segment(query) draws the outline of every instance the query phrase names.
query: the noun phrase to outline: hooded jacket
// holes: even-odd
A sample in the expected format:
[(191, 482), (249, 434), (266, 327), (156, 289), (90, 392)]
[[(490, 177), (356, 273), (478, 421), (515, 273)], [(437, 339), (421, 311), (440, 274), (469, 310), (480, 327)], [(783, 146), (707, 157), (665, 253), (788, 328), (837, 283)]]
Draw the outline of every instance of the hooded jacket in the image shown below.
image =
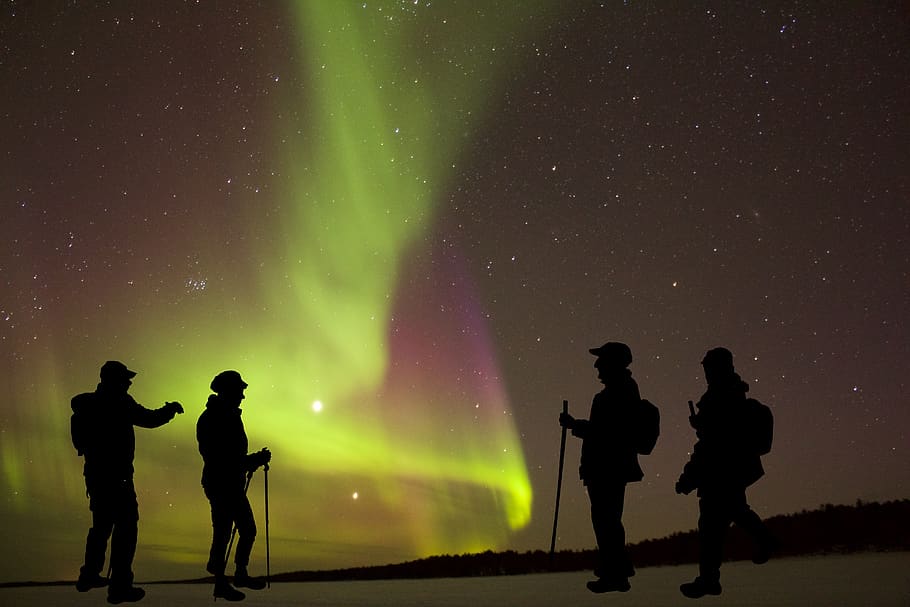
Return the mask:
[(763, 476), (764, 472), (759, 455), (750, 449), (748, 440), (750, 420), (746, 395), (750, 387), (734, 372), (710, 385), (697, 404), (697, 412), (692, 421), (698, 438), (689, 461), (684, 468), (681, 480), (684, 484), (698, 489), (698, 496), (729, 490), (743, 490)]
[(248, 442), (241, 416), (242, 412), (239, 406), (229, 403), (216, 393), (208, 397), (205, 409), (197, 421), (196, 434), (199, 450), (204, 462), (201, 483), (206, 490), (238, 490), (243, 491), (246, 473), (255, 467), (251, 456), (247, 454)]

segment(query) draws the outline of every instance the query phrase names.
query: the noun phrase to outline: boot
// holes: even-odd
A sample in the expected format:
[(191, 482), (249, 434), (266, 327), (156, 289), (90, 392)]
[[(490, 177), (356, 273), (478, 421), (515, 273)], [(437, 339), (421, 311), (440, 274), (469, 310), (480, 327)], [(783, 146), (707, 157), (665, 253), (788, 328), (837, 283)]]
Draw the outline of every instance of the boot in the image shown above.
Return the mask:
[(237, 567), (233, 580), (234, 587), (241, 587), (256, 590), (260, 590), (266, 588), (266, 582), (260, 578), (253, 577), (249, 576), (246, 568)]
[(752, 558), (752, 562), (756, 564), (763, 564), (767, 562), (778, 548), (776, 539), (768, 533), (767, 533), (757, 540), (753, 548)]
[(109, 582), (107, 578), (102, 577), (98, 574), (80, 574), (75, 586), (78, 592), (86, 592), (94, 588), (99, 588), (108, 586)]
[(596, 580), (587, 582), (586, 586), (590, 591), (595, 593), (618, 592), (626, 592), (630, 590), (630, 584), (627, 578), (621, 577), (602, 577)]
[(125, 602), (136, 602), (141, 600), (145, 595), (145, 591), (141, 588), (129, 585), (127, 586), (113, 586), (109, 587), (107, 601), (112, 604), (119, 604)]
[(688, 598), (696, 599), (708, 595), (720, 595), (722, 589), (719, 581), (711, 581), (697, 576), (692, 582), (681, 584), (680, 589), (681, 593)]
[(233, 602), (244, 600), (246, 594), (234, 588), (223, 576), (215, 580), (215, 583), (213, 595), (215, 599), (220, 598)]

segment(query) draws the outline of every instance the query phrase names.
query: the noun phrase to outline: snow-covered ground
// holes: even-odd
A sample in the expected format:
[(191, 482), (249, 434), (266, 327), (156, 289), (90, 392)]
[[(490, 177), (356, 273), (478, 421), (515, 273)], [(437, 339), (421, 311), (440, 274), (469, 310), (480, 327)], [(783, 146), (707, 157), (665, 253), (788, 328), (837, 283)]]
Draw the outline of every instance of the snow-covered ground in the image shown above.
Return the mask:
[[(696, 575), (695, 565), (641, 569), (632, 580), (632, 589), (629, 593), (595, 595), (585, 589), (588, 573), (567, 573), (481, 578), (278, 584), (259, 592), (249, 591), (243, 605), (353, 607), (397, 607), (412, 606), (469, 607), (502, 606), (533, 607), (614, 605), (652, 607), (684, 605), (767, 606), (907, 607), (910, 603), (910, 552), (781, 559), (759, 566), (744, 562), (726, 563), (722, 570), (723, 595), (694, 601), (680, 596), (677, 586)], [(50, 587), (0, 589), (0, 604), (9, 607), (43, 607), (53, 605), (106, 605), (104, 589), (80, 594), (73, 587)], [(144, 584), (148, 596), (139, 604), (145, 607), (185, 607), (212, 604), (211, 587), (207, 585), (168, 585)]]

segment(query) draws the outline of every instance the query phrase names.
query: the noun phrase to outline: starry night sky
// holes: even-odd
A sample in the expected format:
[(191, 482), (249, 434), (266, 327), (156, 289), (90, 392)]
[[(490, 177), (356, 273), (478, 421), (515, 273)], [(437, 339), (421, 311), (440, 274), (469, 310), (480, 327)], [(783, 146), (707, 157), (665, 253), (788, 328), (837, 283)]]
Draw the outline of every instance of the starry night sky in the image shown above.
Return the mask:
[[(674, 495), (673, 486), (693, 442), (686, 404), (705, 389), (699, 361), (709, 347), (728, 346), (753, 395), (775, 410), (775, 446), (749, 499), (763, 517), (834, 503), (909, 498), (907, 378), (910, 374), (910, 207), (907, 200), (910, 15), (903, 3), (490, 1), (310, 2), (4, 2), (0, 7), (0, 205), (0, 396), (0, 521), (22, 556), (2, 563), (0, 581), (70, 579), (78, 573), (89, 516), (79, 460), (68, 439), (69, 398), (94, 388), (101, 363), (117, 358), (139, 372), (130, 393), (149, 408), (178, 399), (188, 412), (160, 430), (137, 430), (136, 480), (141, 511), (137, 580), (202, 576), (210, 526), (193, 431), (214, 373), (235, 367), (249, 383), (243, 414), (252, 448), (271, 447), (271, 571), (377, 564), (463, 551), (548, 549), (556, 485), (562, 399), (582, 418), (599, 386), (588, 349), (609, 340), (629, 343), (641, 392), (662, 409), (662, 435), (654, 454), (642, 459), (646, 480), (627, 489), (625, 523), (630, 542), (695, 527), (696, 499)], [(566, 454), (558, 548), (593, 547), (586, 495), (576, 476), (579, 442), (571, 439)], [(262, 528), (261, 477), (250, 488)]]

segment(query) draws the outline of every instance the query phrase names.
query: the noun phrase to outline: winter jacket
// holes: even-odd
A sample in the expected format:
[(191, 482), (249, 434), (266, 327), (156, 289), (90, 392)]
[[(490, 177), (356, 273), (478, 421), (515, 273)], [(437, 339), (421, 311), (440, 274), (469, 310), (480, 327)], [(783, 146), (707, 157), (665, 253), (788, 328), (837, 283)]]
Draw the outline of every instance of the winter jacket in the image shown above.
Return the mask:
[(176, 415), (176, 410), (166, 405), (156, 410), (148, 409), (139, 404), (125, 391), (112, 390), (103, 384), (98, 384), (96, 391), (77, 395), (71, 401), (72, 411), (71, 428), (74, 445), (84, 458), (84, 475), (89, 488), (97, 483), (118, 482), (132, 478), (134, 470), (135, 439), (134, 426), (146, 428), (157, 428), (167, 423)]
[(608, 380), (603, 390), (594, 396), (588, 420), (576, 420), (571, 433), (583, 439), (581, 454), (580, 475), (585, 485), (602, 482), (619, 482), (623, 483), (640, 481), (644, 475), (638, 461), (633, 432), (636, 410), (641, 400), (638, 386), (627, 368), (621, 374)]
[(225, 402), (220, 396), (214, 394), (209, 396), (205, 409), (198, 419), (196, 433), (199, 451), (202, 456), (204, 463), (201, 483), (208, 490), (244, 490), (246, 472), (256, 468), (260, 463), (256, 461), (256, 455), (247, 455), (248, 441), (241, 417), (242, 411), (239, 407)]
[(702, 496), (720, 491), (742, 491), (763, 476), (764, 472), (759, 455), (749, 448), (749, 419), (746, 397), (749, 387), (735, 372), (727, 378), (713, 383), (699, 400), (693, 422), (698, 438), (689, 461), (684, 468), (681, 481), (684, 486), (698, 489), (698, 495)]

